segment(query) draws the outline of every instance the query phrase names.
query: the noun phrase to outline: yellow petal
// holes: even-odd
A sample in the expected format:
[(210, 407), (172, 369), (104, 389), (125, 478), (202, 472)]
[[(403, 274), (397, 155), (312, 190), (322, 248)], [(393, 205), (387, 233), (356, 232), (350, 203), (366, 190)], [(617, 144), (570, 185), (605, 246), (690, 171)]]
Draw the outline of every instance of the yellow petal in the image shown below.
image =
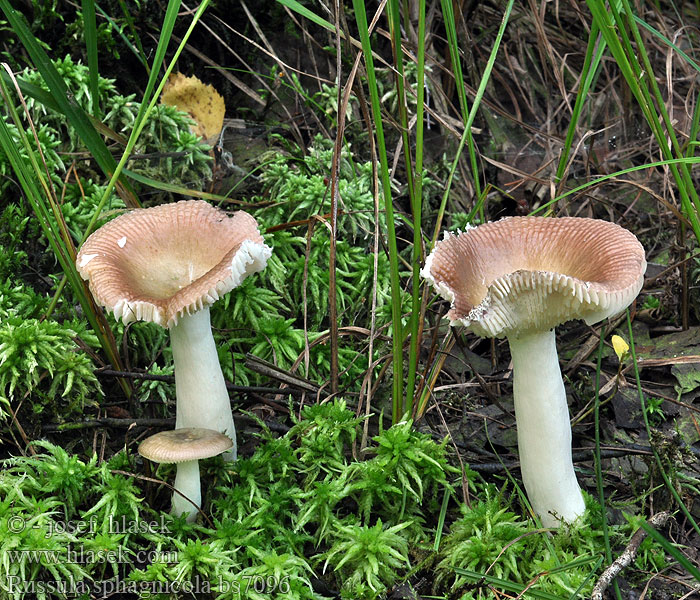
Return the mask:
[(627, 355), (629, 350), (629, 346), (626, 342), (621, 336), (617, 335), (613, 335), (611, 339), (612, 344), (614, 350), (618, 357), (621, 363), (625, 359)]
[(172, 73), (168, 80), (161, 95), (161, 103), (175, 106), (181, 110), (187, 112), (197, 125), (192, 131), (211, 144), (216, 141), (222, 129), (225, 111), (225, 105), (222, 96), (215, 90), (213, 86), (202, 82), (195, 76), (187, 77), (180, 73)]

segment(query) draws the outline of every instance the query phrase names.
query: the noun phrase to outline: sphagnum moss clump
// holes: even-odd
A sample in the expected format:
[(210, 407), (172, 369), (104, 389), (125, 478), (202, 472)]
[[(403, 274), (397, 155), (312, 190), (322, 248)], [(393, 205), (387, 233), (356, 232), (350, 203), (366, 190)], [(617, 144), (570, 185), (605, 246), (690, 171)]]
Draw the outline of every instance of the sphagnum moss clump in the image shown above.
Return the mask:
[[(447, 465), (446, 447), (411, 429), (407, 422), (383, 430), (369, 446), (371, 459), (356, 461), (350, 451), (363, 422), (339, 400), (305, 409), (292, 430), (281, 437), (265, 431), (253, 455), (232, 464), (214, 459), (203, 471), (208, 490), (202, 508), (210, 519), (192, 523), (169, 514), (168, 493), (143, 496), (147, 482), (131, 476), (133, 456), (123, 452), (100, 464), (96, 455), (86, 461), (49, 442), (36, 443), (37, 456), (7, 460), (0, 474), (0, 556), (8, 558), (10, 549), (52, 550), (60, 560), (71, 548), (118, 550), (123, 559), (117, 570), (99, 561), (61, 567), (25, 562), (0, 562), (0, 586), (20, 575), (26, 581), (68, 579), (87, 585), (115, 577), (133, 585), (207, 585), (213, 597), (226, 598), (250, 580), (265, 581), (265, 594), (253, 588), (248, 597), (258, 600), (320, 600), (336, 596), (356, 600), (378, 600), (413, 569), (422, 577), (419, 565), (433, 550), (441, 503), (432, 501), (455, 495), (455, 470)], [(507, 492), (483, 485), (473, 474), (471, 484), (474, 495), (471, 506), (449, 502), (439, 549), (430, 563), (438, 576), (430, 593), (456, 599), (470, 600), (484, 596), (468, 586), (476, 580), (464, 573), (484, 573), (526, 586), (559, 596), (584, 584), (583, 593), (592, 585), (591, 570), (598, 558), (601, 541), (598, 526), (562, 531), (549, 539), (530, 522), (517, 519)], [(334, 468), (311, 470), (301, 457), (310, 455), (302, 444), (304, 433), (315, 432), (317, 436), (337, 433)], [(6, 524), (20, 517), (32, 527), (22, 532), (8, 530)], [(57, 521), (85, 522), (84, 529), (65, 531)], [(624, 541), (633, 528), (628, 525), (611, 533)], [(142, 551), (152, 552), (151, 563), (137, 562), (135, 557)], [(555, 563), (560, 567), (552, 575), (541, 574)], [(587, 514), (593, 517), (600, 512), (592, 503)]]

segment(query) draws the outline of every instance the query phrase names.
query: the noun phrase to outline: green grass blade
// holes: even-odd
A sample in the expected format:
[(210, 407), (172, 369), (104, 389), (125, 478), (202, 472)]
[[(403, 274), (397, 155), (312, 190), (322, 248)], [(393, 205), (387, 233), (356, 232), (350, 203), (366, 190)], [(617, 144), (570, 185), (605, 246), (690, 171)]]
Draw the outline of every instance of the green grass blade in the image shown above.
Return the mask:
[(415, 414), (415, 390), (423, 323), (424, 319), (422, 297), (420, 291), (420, 271), (423, 258), (422, 254), (423, 238), (422, 228), (423, 198), (424, 115), (425, 93), (425, 35), (426, 5), (425, 0), (418, 0), (417, 90), (415, 148), (415, 175), (413, 183), (412, 209), (413, 217), (413, 239), (411, 291), (412, 293), (411, 314), (409, 326), (410, 338), (406, 399), (407, 407), (411, 414)]
[(166, 12), (153, 63), (140, 108), (135, 120), (133, 128), (125, 149), (119, 162), (116, 166), (113, 174), (105, 189), (102, 197), (84, 234), (86, 238), (94, 227), (102, 210), (110, 197), (113, 187), (120, 176), (153, 109), (180, 55), (187, 43), (193, 30), (209, 4), (209, 0), (203, 0), (194, 15), (191, 22), (162, 77), (158, 83), (160, 69), (170, 42), (181, 2), (180, 0), (170, 0)]
[(235, 200), (222, 195), (189, 188), (179, 185), (153, 179), (141, 174), (123, 168), (122, 173), (137, 182), (155, 189), (175, 194), (205, 199), (215, 203), (225, 203), (246, 206), (254, 206), (254, 204), (242, 201)]
[(640, 525), (656, 542), (663, 547), (664, 551), (668, 554), (682, 566), (696, 581), (700, 582), (700, 570), (690, 562), (686, 556), (681, 552), (662, 535), (650, 524), (643, 520)]
[[(51, 182), (49, 176), (42, 167), (44, 163), (42, 156), (37, 156), (30, 144), (22, 122), (14, 106), (9, 99), (11, 95), (3, 79), (0, 83), (0, 89), (11, 117), (18, 130), (20, 141), (28, 157), (28, 161), (21, 156), (19, 150), (14, 143), (4, 120), (0, 120), (2, 124), (2, 147), (30, 203), (54, 253), (61, 264), (72, 259), (66, 245), (70, 243), (70, 236), (61, 233), (58, 228), (60, 221)], [(42, 202), (42, 198), (46, 198), (49, 202)], [(9, 68), (3, 63), (4, 68)]]
[[(21, 79), (13, 79), (4, 69), (0, 75), (9, 86), (17, 85), (24, 96), (33, 98), (45, 107), (56, 112), (60, 113), (61, 109), (55, 101), (50, 93), (38, 86)], [(84, 116), (88, 119), (97, 132), (119, 143), (125, 144), (125, 140), (101, 122), (88, 113), (84, 112)]]
[[(116, 163), (103, 140), (97, 132), (84, 110), (69, 98), (69, 94), (64, 81), (57, 71), (49, 57), (37, 41), (29, 29), (22, 16), (10, 6), (8, 0), (0, 0), (0, 8), (4, 13), (14, 32), (20, 40), (30, 57), (34, 65), (42, 75), (49, 89), (50, 94), (58, 110), (67, 117), (69, 124), (77, 133), (104, 173), (110, 177), (115, 170)], [(119, 193), (129, 207), (138, 205), (135, 195), (127, 182), (120, 180), (119, 185)]]
[[(693, 115), (688, 140), (697, 140), (700, 129), (700, 106), (697, 102), (693, 109)], [(685, 156), (688, 157), (694, 155), (698, 143), (693, 141), (688, 143), (688, 145)]]
[[(633, 367), (638, 395), (640, 401), (642, 417), (644, 422), (646, 432), (649, 440), (653, 439), (651, 428), (649, 423), (645, 397), (642, 389), (638, 366), (634, 341), (634, 337), (629, 309), (626, 310), (629, 337), (630, 355)], [(659, 472), (664, 482), (667, 489), (686, 518), (698, 535), (700, 535), (700, 528), (681, 498), (678, 492), (666, 473), (661, 459), (654, 445), (650, 444), (651, 450), (655, 460)]]
[(636, 15), (632, 15), (632, 16), (636, 23), (644, 28), (677, 53), (690, 65), (700, 73), (700, 66), (686, 53), (684, 51), (651, 25), (647, 23)]
[[(596, 574), (598, 570), (603, 562), (604, 558), (601, 556), (597, 559), (596, 563), (586, 577), (580, 584), (576, 590), (569, 596), (569, 600), (577, 600), (580, 598), (584, 597), (581, 592), (585, 589), (589, 582)], [(561, 566), (550, 571), (551, 574), (562, 568)], [(573, 561), (568, 564), (569, 569), (576, 561)], [(615, 589), (617, 590), (617, 585), (615, 582)]]
[(434, 247), (441, 232), (442, 224), (450, 193), (452, 183), (459, 164), (459, 160), (461, 156), (462, 152), (470, 137), (470, 132), (468, 128), (465, 128), (461, 137), (447, 178), (445, 183), (445, 187), (440, 205), (439, 205), (435, 222), (435, 226), (428, 250)]
[[(135, 120), (134, 128), (129, 142), (134, 142), (138, 136), (137, 130), (139, 126), (143, 127), (147, 114), (151, 109), (150, 103), (160, 76), (160, 68), (163, 63), (167, 49), (170, 43), (178, 12), (181, 4), (181, 0), (169, 0), (164, 18), (153, 61), (139, 111)], [(169, 71), (163, 78), (163, 85), (169, 73)], [(126, 154), (130, 153), (127, 146)]]
[[(296, 0), (277, 0), (277, 2), (309, 20), (335, 34), (335, 26), (330, 22), (317, 15), (301, 4)], [(341, 38), (343, 36), (341, 31)]]
[(594, 179), (565, 192), (543, 204), (532, 212), (533, 215), (537, 213), (545, 210), (553, 204), (567, 197), (581, 192), (587, 189), (598, 185), (608, 180), (613, 180), (618, 178), (622, 175), (646, 169), (681, 164), (692, 165), (700, 162), (700, 157), (689, 156), (687, 157), (677, 158), (652, 162), (634, 166), (612, 173), (600, 176)]
[[(653, 69), (638, 27), (636, 16), (628, 0), (622, 0), (628, 25), (633, 34), (638, 54), (641, 58), (643, 71), (646, 75), (645, 80), (649, 82), (651, 93), (655, 101), (663, 123), (663, 130), (660, 123), (658, 127), (661, 135), (657, 138), (657, 142), (664, 150), (667, 145), (666, 139), (670, 139), (671, 145), (668, 155), (678, 157), (683, 155), (663, 97), (653, 73)], [(682, 198), (683, 206), (692, 213), (697, 221), (700, 210), (700, 200), (690, 173), (686, 165), (679, 165), (680, 177), (674, 171), (674, 177)]]
[[(608, 5), (604, 0), (587, 0), (587, 4), (599, 29), (627, 84), (638, 104), (655, 138), (664, 159), (668, 160), (683, 156), (665, 107), (664, 100), (659, 89), (632, 9), (627, 0), (619, 0)], [(679, 192), (683, 212), (689, 221), (697, 240), (700, 242), (700, 198), (693, 184), (688, 168), (684, 165), (670, 164), (670, 169)], [(634, 37), (634, 45), (630, 38), (628, 32)]]
[(445, 24), (447, 38), (454, 78), (467, 137), (467, 146), (469, 155), (476, 198), (481, 197), (481, 188), (476, 151), (471, 132), (471, 124), (468, 116), (470, 112), (466, 95), (466, 88), (461, 67), (461, 62), (457, 38), (457, 31), (452, 0), (441, 0), (442, 11)]
[(124, 0), (118, 0), (118, 2), (128, 28), (134, 40), (133, 44), (126, 34), (125, 34), (120, 26), (106, 13), (98, 6), (97, 9), (107, 20), (112, 25), (122, 38), (125, 44), (135, 55), (144, 66), (146, 73), (150, 75), (150, 67), (138, 34), (135, 27), (131, 13), (126, 5)]
[(28, 96), (36, 100), (48, 108), (55, 111), (60, 112), (60, 109), (58, 105), (54, 100), (50, 93), (38, 86), (19, 79), (14, 79), (4, 70), (2, 70), (1, 76), (7, 84), (11, 86), (17, 84), (24, 96)]
[[(562, 597), (540, 590), (535, 587), (527, 587), (527, 585), (502, 579), (498, 577), (487, 575), (471, 570), (456, 567), (454, 569), (455, 573), (466, 577), (472, 582), (478, 585), (483, 583), (491, 585), (501, 590), (514, 593), (519, 595), (525, 593), (527, 598), (535, 598), (541, 600), (562, 600)], [(567, 568), (578, 567), (583, 563), (599, 562), (599, 558), (593, 557), (585, 559), (578, 559), (568, 564), (556, 569), (559, 572), (567, 570)]]
[[(515, 0), (510, 0), (507, 4), (492, 48), (477, 91), (474, 102), (466, 119), (465, 128), (449, 173), (440, 207), (437, 214), (436, 223), (431, 242), (431, 248), (434, 246), (440, 233), (442, 223), (453, 178), (456, 171), (461, 153), (465, 145), (471, 145), (471, 129), (490, 77), (513, 6)], [(477, 202), (471, 213), (476, 211), (483, 201), (483, 197), (479, 195)]]
[[(633, 15), (635, 22), (660, 40), (685, 60), (691, 66), (700, 73), (700, 66), (684, 51), (651, 25), (647, 23), (636, 15)], [(694, 107), (692, 123), (688, 139), (693, 140), (697, 140), (698, 132), (700, 128), (700, 110), (697, 104)], [(693, 152), (689, 149), (688, 157)]]
[(380, 173), (386, 220), (390, 267), (390, 279), (393, 335), (392, 344), (393, 385), (392, 392), (392, 419), (395, 424), (404, 416), (403, 381), (403, 364), (401, 296), (397, 242), (387, 152), (384, 135), (380, 103), (366, 13), (364, 3), (360, 0), (352, 0), (364, 57), (377, 143), (377, 150), (380, 160)]
[[(37, 157), (30, 144), (22, 122), (13, 105), (9, 100), (10, 94), (4, 79), (0, 79), (0, 89), (13, 121), (18, 129), (21, 141), (29, 161), (22, 157), (8, 129), (4, 119), (0, 119), (0, 147), (7, 157), (21, 187), (56, 258), (59, 263), (99, 341), (109, 361), (119, 369), (123, 368), (112, 332), (101, 310), (97, 308), (85, 282), (78, 273), (75, 263), (76, 251), (56, 199), (49, 176), (39, 165), (43, 163), (41, 156)], [(118, 379), (127, 397), (131, 395), (131, 388), (125, 380)]]
[[(422, 178), (422, 171), (417, 170), (418, 158), (416, 158), (415, 177), (411, 151), (412, 145), (409, 133), (409, 124), (407, 98), (405, 82), (404, 55), (402, 48), (400, 11), (399, 0), (390, 0), (387, 5), (388, 16), (396, 76), (395, 78), (402, 146), (405, 168), (406, 183), (413, 214), (413, 241), (411, 287), (412, 301), (408, 327), (410, 334), (409, 356), (405, 392), (404, 412), (413, 414), (419, 338), (419, 321), (421, 305), (420, 288), (421, 246), (422, 237), (421, 232), (421, 198), (415, 186), (415, 181)], [(425, 1), (421, 0), (423, 14), (425, 11)], [(416, 152), (422, 152), (422, 147), (416, 146)]]
[(555, 574), (565, 572), (573, 568), (578, 568), (594, 562), (598, 563), (593, 570), (594, 571), (598, 568), (600, 559), (600, 557), (592, 556), (586, 557), (578, 558), (557, 567), (555, 567), (547, 571), (548, 574)]
[(595, 385), (594, 406), (594, 433), (595, 451), (594, 455), (595, 461), (595, 471), (597, 490), (600, 504), (603, 510), (603, 532), (606, 549), (606, 556), (607, 564), (612, 563), (612, 556), (609, 541), (609, 534), (607, 526), (607, 521), (605, 509), (606, 508), (604, 492), (603, 480), (600, 449), (600, 397), (599, 393), (600, 387), (600, 375), (605, 336), (605, 325), (603, 324), (600, 331), (600, 339), (598, 347), (594, 387)]
[(453, 3), (446, 0), (441, 0), (441, 5), (451, 63), (452, 73), (455, 79), (456, 91), (460, 105), (461, 112), (465, 120), (469, 110), (461, 64), (459, 49), (457, 38), (457, 29), (455, 19)]
[(82, 0), (82, 8), (84, 27), (84, 34), (89, 72), (89, 82), (91, 101), (91, 114), (98, 119), (100, 118), (99, 95), (99, 74), (97, 40), (97, 27), (94, 0)]
[(451, 490), (445, 486), (444, 490), (440, 513), (439, 512), (438, 520), (433, 548), (434, 552), (438, 552), (445, 527), (447, 509), (451, 495)]
[[(600, 434), (600, 376), (604, 342), (606, 334), (605, 324), (602, 324), (600, 332), (600, 338), (596, 363), (595, 382), (594, 411), (594, 440), (595, 444), (594, 459), (594, 466), (598, 499), (602, 509), (603, 518), (602, 521), (602, 529), (605, 548), (605, 554), (606, 566), (612, 563), (612, 553), (610, 542), (603, 478), (601, 457)], [(618, 585), (615, 580), (613, 583), (617, 599), (621, 600), (621, 593)]]
[(580, 83), (564, 145), (556, 171), (555, 179), (558, 183), (563, 176), (569, 159), (577, 126), (592, 83), (596, 72), (604, 55), (606, 46), (605, 41), (599, 38), (599, 30), (595, 20), (591, 27), (586, 53), (580, 79)]

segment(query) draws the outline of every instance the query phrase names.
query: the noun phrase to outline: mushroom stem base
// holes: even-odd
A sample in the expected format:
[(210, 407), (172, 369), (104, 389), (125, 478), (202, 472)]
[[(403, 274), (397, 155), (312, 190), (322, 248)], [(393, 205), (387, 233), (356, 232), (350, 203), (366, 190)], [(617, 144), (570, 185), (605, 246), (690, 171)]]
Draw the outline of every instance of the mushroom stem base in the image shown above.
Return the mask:
[(222, 456), (227, 460), (234, 460), (237, 454), (236, 437), (230, 401), (220, 364), (211, 328), (209, 307), (205, 307), (194, 313), (182, 316), (176, 325), (170, 326), (170, 334), (175, 370), (176, 396), (176, 428), (196, 427), (214, 430), (228, 435), (233, 441), (233, 449)]
[(194, 522), (201, 504), (201, 490), (199, 466), (199, 460), (181, 462), (177, 464), (176, 478), (175, 477), (174, 488), (182, 494), (175, 492), (173, 495), (171, 513), (177, 517), (187, 512), (187, 522)]
[(509, 338), (513, 367), (513, 388), (520, 463), (523, 482), (532, 508), (546, 527), (557, 527), (561, 520), (572, 523), (585, 512), (584, 500), (573, 468), (571, 444), (572, 436), (566, 395), (558, 360), (554, 330)]

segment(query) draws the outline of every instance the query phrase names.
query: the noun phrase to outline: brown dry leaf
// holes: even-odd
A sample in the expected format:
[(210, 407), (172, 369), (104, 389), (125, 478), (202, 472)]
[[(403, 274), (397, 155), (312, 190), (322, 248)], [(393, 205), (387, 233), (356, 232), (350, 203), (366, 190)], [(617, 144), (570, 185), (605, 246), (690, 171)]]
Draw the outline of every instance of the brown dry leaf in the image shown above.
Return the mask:
[(188, 113), (197, 125), (193, 128), (193, 132), (202, 137), (205, 141), (212, 143), (216, 141), (222, 129), (225, 111), (225, 106), (223, 98), (212, 85), (203, 83), (195, 76), (186, 77), (181, 73), (172, 73), (168, 80), (161, 95), (161, 103), (175, 106), (179, 109)]

